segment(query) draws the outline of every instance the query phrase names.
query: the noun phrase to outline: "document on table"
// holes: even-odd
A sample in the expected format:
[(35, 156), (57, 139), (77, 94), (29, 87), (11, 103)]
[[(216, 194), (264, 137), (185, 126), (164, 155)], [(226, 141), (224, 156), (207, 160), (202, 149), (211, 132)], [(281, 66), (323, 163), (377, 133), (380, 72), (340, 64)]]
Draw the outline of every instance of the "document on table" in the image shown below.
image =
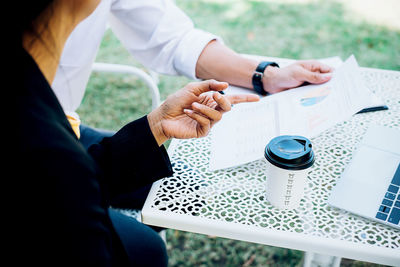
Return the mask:
[(358, 65), (353, 55), (334, 71), (330, 81), (320, 85), (307, 85), (262, 98), (259, 102), (238, 104), (234, 106), (230, 112), (226, 113), (221, 121), (215, 125), (211, 132), (211, 143), (210, 170), (216, 170), (244, 164), (262, 158), (266, 144), (274, 137), (283, 134), (300, 135), (310, 138), (314, 137), (336, 124), (345, 120), (364, 108), (370, 106), (372, 99), (376, 99), (375, 95), (366, 88), (359, 73)]

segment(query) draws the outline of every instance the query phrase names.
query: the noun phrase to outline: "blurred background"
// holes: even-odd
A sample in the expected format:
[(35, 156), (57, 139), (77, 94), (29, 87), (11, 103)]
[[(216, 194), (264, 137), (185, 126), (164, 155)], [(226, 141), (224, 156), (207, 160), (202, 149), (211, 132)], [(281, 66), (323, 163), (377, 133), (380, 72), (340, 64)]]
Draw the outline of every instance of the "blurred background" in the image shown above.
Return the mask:
[[(219, 35), (229, 47), (240, 53), (297, 59), (307, 59), (339, 56), (343, 60), (354, 54), (360, 66), (396, 70), (400, 71), (400, 0), (394, 0), (256, 0), (252, 1), (240, 0), (175, 0), (176, 4), (194, 21), (196, 27)], [(170, 266), (301, 266), (304, 252), (190, 233), (168, 229), (167, 234), (167, 246), (170, 257)], [(125, 124), (146, 114), (151, 111), (151, 97), (144, 83), (132, 76), (117, 74), (92, 73), (83, 102), (78, 111), (83, 122), (95, 127), (116, 130)], [(107, 31), (102, 42), (96, 61), (103, 62), (141, 66), (125, 49), (111, 31)], [(168, 95), (190, 82), (188, 78), (160, 75), (159, 86), (162, 101)], [(342, 266), (380, 266), (373, 264), (343, 259)]]

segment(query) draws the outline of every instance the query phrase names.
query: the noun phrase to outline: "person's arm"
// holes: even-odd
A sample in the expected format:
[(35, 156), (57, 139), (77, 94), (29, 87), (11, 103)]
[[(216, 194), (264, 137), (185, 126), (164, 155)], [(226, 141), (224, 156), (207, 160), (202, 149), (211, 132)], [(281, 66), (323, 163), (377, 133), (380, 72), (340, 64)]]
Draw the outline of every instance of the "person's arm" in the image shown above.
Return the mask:
[[(201, 79), (208, 79), (212, 78), (221, 81), (225, 81), (233, 85), (253, 89), (252, 76), (259, 62), (255, 60), (244, 57), (218, 41), (214, 40), (207, 44), (200, 56), (196, 65), (196, 76)], [(330, 73), (332, 70), (329, 66), (313, 60), (299, 61), (283, 68), (269, 66), (265, 69), (262, 81), (264, 86), (264, 90), (269, 93), (274, 93), (299, 86), (305, 82), (313, 83), (317, 84), (326, 82), (331, 78)]]
[(231, 84), (246, 88), (252, 88), (252, 81), (251, 83), (252, 76), (258, 64), (256, 60), (243, 57), (231, 49), (220, 42), (215, 40), (209, 42), (202, 52), (196, 64), (196, 76), (201, 79), (208, 79), (212, 78), (221, 81), (225, 81)]
[(170, 138), (198, 138), (207, 135), (211, 127), (222, 118), (222, 114), (230, 110), (232, 104), (256, 101), (260, 98), (252, 94), (225, 96), (213, 91), (220, 91), (227, 88), (227, 83), (209, 80), (207, 81), (190, 83), (167, 98), (161, 106), (154, 110), (148, 115), (126, 125), (113, 136), (104, 138), (101, 142), (90, 147), (89, 152), (96, 160), (104, 175), (108, 190), (111, 196), (130, 191), (136, 187), (154, 182), (158, 179), (172, 175), (172, 168), (166, 151), (162, 144)]
[[(114, 32), (131, 54), (144, 65), (157, 72), (172, 75), (183, 75), (190, 78), (211, 79), (228, 82), (230, 84), (252, 89), (252, 75), (258, 64), (255, 60), (245, 58), (223, 44), (219, 37), (194, 27), (193, 23), (189, 17), (172, 2), (167, 0), (155, 1), (143, 1), (115, 0), (111, 7), (110, 24)], [(315, 61), (302, 61), (278, 70), (272, 66), (267, 67), (264, 73), (263, 84), (267, 92), (272, 93), (299, 86), (304, 82), (321, 83), (328, 81), (330, 77), (321, 74), (328, 73), (332, 70), (327, 66)]]
[(104, 181), (107, 185), (108, 192), (111, 198), (119, 194), (129, 192), (142, 186), (152, 183), (161, 178), (172, 176), (173, 172), (169, 158), (165, 148), (159, 145), (156, 138), (152, 132), (146, 115), (145, 116), (129, 123), (122, 128), (113, 136), (104, 138), (99, 144), (95, 144), (89, 147), (88, 151), (96, 161), (104, 174)]

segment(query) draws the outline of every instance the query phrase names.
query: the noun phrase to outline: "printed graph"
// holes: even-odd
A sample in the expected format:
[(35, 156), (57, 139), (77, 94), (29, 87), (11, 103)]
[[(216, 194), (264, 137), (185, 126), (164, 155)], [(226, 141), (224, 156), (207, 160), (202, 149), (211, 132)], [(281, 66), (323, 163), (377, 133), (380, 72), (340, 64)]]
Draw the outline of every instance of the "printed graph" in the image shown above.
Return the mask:
[(324, 86), (311, 91), (304, 95), (300, 100), (300, 104), (305, 107), (312, 106), (321, 102), (330, 94), (331, 90), (332, 89), (328, 86)]

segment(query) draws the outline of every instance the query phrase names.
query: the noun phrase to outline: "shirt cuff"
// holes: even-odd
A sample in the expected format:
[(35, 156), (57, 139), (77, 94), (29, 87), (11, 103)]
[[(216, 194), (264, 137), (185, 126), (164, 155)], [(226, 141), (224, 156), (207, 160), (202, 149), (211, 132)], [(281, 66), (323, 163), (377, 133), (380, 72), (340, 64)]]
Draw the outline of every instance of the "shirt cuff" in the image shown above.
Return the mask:
[(205, 47), (209, 42), (213, 40), (217, 40), (223, 43), (222, 38), (210, 33), (203, 31), (199, 29), (193, 29), (184, 36), (180, 42), (178, 47), (176, 56), (174, 58), (174, 67), (178, 73), (192, 79), (197, 79), (195, 71), (196, 65), (199, 57)]

